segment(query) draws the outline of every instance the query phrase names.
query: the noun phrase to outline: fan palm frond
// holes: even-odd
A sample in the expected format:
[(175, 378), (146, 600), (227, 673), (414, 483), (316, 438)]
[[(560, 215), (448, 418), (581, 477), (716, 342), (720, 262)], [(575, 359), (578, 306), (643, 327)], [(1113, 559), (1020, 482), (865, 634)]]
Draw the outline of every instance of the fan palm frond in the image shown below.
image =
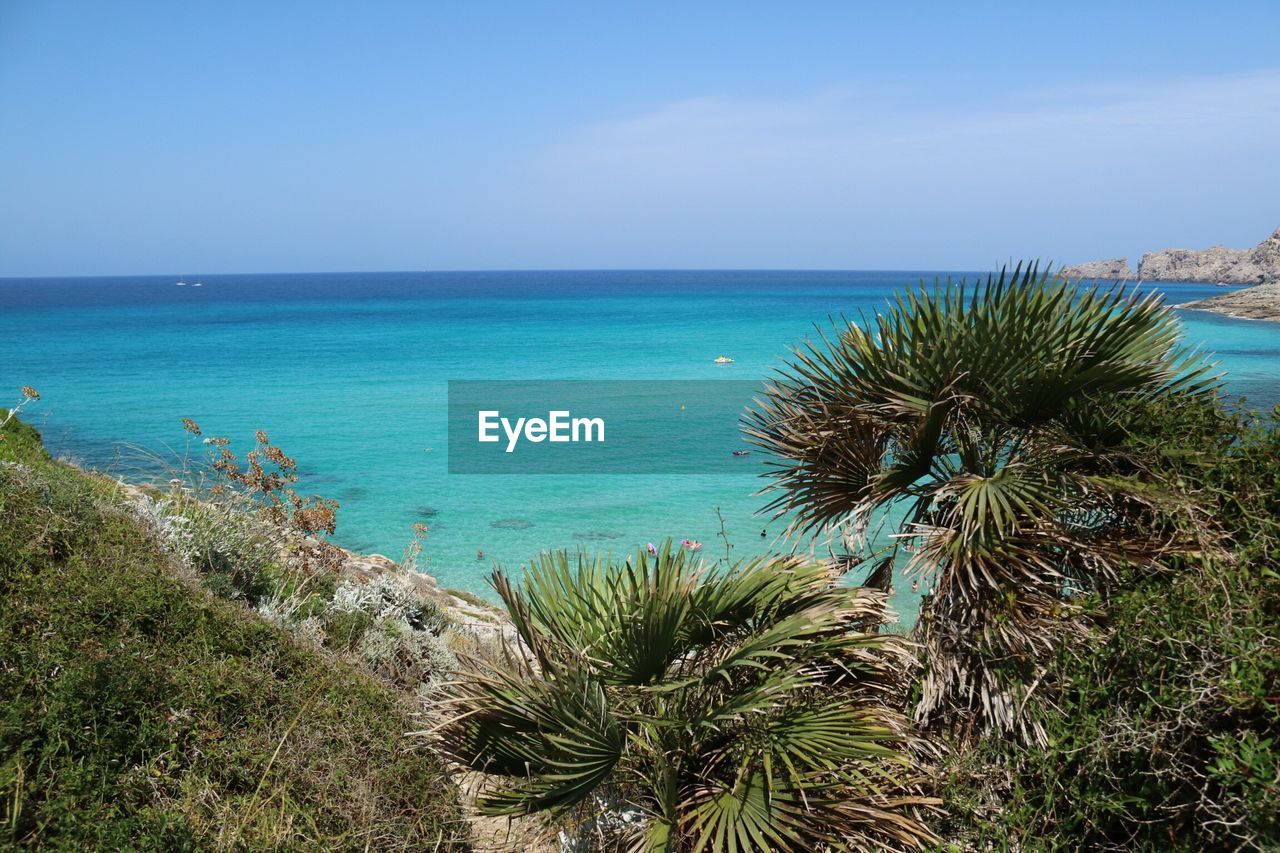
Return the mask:
[[(903, 639), (874, 632), (885, 619), (884, 595), (842, 585), (831, 567), (788, 558), (748, 560), (725, 567), (707, 567), (688, 552), (665, 543), (655, 556), (641, 551), (618, 563), (584, 554), (550, 553), (533, 561), (518, 581), (498, 570), (492, 581), (509, 609), (522, 642), (533, 653), (504, 668), (469, 660), (458, 681), (444, 688), (452, 715), (437, 731), (449, 755), (493, 780), (479, 803), (491, 814), (633, 812), (646, 818), (618, 830), (633, 850), (759, 850), (871, 844), (919, 847), (933, 838), (917, 812), (937, 802), (916, 795), (909, 721), (891, 708), (901, 699), (915, 659)], [(850, 801), (867, 804), (862, 812), (845, 807)]]
[(1180, 322), (1158, 298), (1129, 288), (1086, 288), (1054, 277), (1034, 264), (1001, 271), (972, 286), (949, 280), (900, 291), (890, 309), (859, 324), (846, 323), (797, 348), (744, 419), (747, 438), (767, 452), (773, 512), (793, 518), (792, 530), (805, 535), (872, 528), (875, 518), (894, 521), (898, 531), (888, 555), (874, 550), (853, 556), (874, 565), (881, 578), (890, 567), (928, 574), (929, 594), (916, 629), (925, 653), (926, 683), (917, 718), (925, 722), (961, 719), (978, 729), (1029, 731), (1020, 716), (1035, 704), (1014, 696), (1035, 678), (1034, 669), (1008, 663), (1053, 649), (1051, 638), (1069, 630), (1065, 613), (1073, 590), (1105, 588), (1122, 565), (1149, 562), (1169, 546), (1156, 539), (1149, 507), (1099, 478), (1109, 470), (1137, 463), (1112, 419), (1126, 402), (1212, 393), (1217, 383), (1212, 363), (1182, 342)]

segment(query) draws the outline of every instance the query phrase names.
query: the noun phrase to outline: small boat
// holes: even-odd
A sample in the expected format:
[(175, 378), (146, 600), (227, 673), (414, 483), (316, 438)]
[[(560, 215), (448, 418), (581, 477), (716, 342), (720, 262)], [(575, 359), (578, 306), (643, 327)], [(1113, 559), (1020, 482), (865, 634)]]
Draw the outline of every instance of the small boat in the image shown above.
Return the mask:
[(178, 281), (176, 282), (176, 286), (186, 286), (187, 284), (184, 277), (180, 277)]
[(196, 287), (202, 287), (203, 283), (199, 281), (195, 281), (191, 286)]
[(752, 452), (748, 450), (732, 450), (732, 455), (736, 457), (741, 457), (749, 455)]
[(731, 358), (723, 355), (719, 355), (714, 359), (714, 363), (719, 364), (729, 364), (735, 361)]

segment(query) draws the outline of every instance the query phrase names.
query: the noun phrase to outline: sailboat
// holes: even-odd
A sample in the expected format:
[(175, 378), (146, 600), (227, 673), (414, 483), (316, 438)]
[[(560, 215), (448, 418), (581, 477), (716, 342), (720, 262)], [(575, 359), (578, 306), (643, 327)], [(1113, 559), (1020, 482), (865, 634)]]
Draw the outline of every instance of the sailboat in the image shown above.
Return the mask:
[(196, 281), (190, 286), (197, 287), (202, 287), (203, 283), (200, 281)]
[(187, 284), (184, 276), (180, 276), (179, 280), (175, 283), (177, 287), (178, 286), (186, 286)]

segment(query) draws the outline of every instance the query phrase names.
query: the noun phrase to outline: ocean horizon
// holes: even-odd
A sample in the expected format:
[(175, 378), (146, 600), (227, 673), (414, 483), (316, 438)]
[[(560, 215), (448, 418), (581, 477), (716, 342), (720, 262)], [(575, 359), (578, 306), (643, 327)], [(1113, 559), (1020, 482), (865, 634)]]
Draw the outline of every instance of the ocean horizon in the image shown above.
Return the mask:
[[(451, 475), (446, 462), (446, 393), (448, 380), (765, 380), (792, 347), (840, 317), (870, 316), (906, 284), (986, 274), (929, 271), (745, 270), (568, 270), (207, 275), (176, 287), (176, 275), (0, 279), (0, 307), (8, 332), (0, 341), (3, 387), (35, 386), (43, 398), (23, 414), (42, 431), (51, 452), (122, 477), (155, 476), (205, 447), (183, 432), (181, 418), (195, 419), (206, 435), (227, 436), (242, 454), (259, 428), (300, 462), (300, 490), (341, 501), (336, 541), (347, 548), (399, 558), (419, 522), (430, 528), (419, 567), (447, 586), (486, 595), (485, 579), (495, 563), (513, 569), (544, 549), (586, 547), (620, 554), (666, 538), (700, 540), (709, 560), (725, 555), (726, 537), (735, 559), (773, 550), (822, 548), (782, 539), (784, 523), (761, 515), (762, 459), (757, 452), (726, 474)], [(1280, 399), (1280, 326), (1196, 311), (1180, 311), (1188, 341), (1214, 353), (1226, 374), (1226, 389), (1265, 406)], [(1143, 284), (1176, 305), (1222, 292), (1210, 284)], [(913, 610), (913, 597), (899, 589), (898, 609)]]

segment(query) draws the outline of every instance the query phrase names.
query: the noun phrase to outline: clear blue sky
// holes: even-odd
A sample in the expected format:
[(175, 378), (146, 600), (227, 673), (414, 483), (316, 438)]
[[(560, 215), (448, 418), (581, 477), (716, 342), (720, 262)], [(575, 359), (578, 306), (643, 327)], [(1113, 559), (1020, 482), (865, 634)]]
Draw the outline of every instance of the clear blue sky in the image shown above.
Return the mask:
[(867, 3), (269, 2), (155, 3), (0, 0), (0, 275), (503, 268), (984, 268), (1014, 255), (1074, 261), (1176, 246), (1253, 245), (1280, 224), (1280, 2)]

